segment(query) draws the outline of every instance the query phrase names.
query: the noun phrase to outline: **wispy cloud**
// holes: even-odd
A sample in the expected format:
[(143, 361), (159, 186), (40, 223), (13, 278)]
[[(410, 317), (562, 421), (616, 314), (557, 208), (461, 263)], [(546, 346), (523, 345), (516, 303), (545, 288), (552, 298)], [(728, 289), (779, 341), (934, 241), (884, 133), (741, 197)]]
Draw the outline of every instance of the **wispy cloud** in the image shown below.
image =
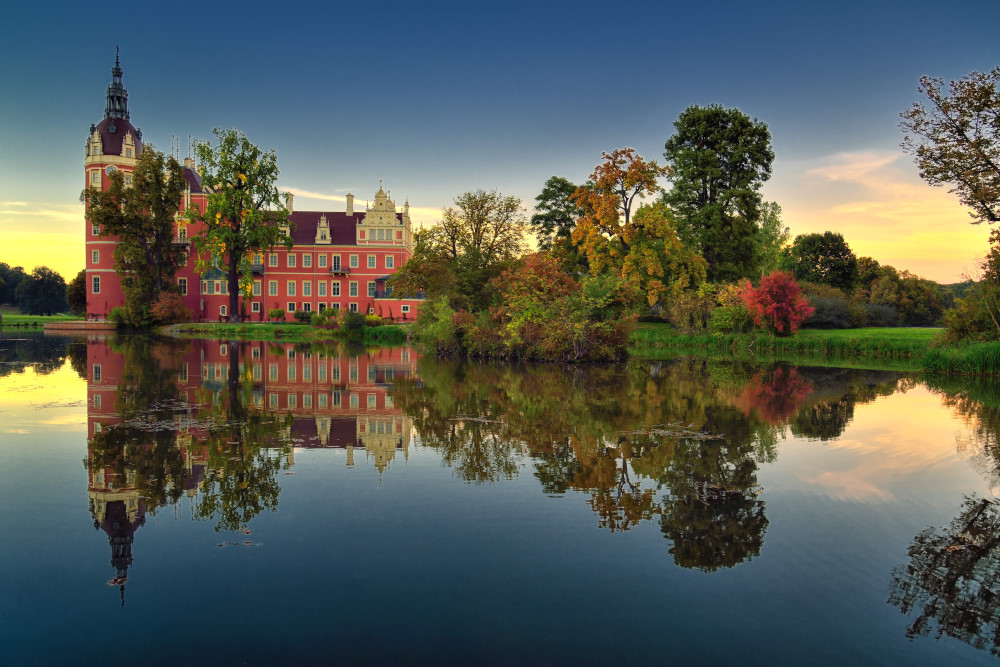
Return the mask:
[(873, 257), (879, 261), (945, 283), (959, 281), (986, 251), (989, 231), (985, 226), (971, 225), (968, 212), (947, 189), (931, 187), (921, 180), (906, 156), (896, 152), (865, 151), (835, 154), (807, 164), (793, 165), (776, 165), (776, 176), (769, 188), (769, 196), (776, 198), (783, 207), (784, 219), (794, 235), (828, 230), (842, 233), (856, 255)]
[(0, 203), (0, 205), (5, 206), (16, 206), (23, 207), (29, 204), (25, 201), (5, 201)]

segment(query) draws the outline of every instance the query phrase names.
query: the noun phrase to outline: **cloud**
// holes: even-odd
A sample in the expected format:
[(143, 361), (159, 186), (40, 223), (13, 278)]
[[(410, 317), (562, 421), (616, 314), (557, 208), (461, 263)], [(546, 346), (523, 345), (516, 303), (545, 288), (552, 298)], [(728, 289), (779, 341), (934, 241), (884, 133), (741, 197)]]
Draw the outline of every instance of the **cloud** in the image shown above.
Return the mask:
[(28, 203), (24, 201), (3, 201), (5, 202), (0, 202), (0, 206), (15, 206), (22, 207), (27, 206)]
[(915, 168), (905, 155), (894, 152), (865, 151), (834, 154), (808, 163), (775, 165), (775, 177), (768, 187), (768, 195), (782, 204), (784, 220), (794, 235), (832, 231), (842, 233), (857, 256), (871, 256), (880, 262), (944, 283), (958, 282), (987, 250), (989, 228), (971, 224), (968, 212), (946, 188), (931, 187), (919, 178)]

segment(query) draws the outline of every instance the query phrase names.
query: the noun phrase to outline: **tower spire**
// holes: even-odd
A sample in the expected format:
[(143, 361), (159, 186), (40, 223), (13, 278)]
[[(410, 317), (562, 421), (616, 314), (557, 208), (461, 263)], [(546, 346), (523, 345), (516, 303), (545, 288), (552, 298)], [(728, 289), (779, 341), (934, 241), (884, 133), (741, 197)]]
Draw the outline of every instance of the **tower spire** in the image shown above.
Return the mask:
[(111, 71), (112, 75), (112, 81), (107, 90), (107, 100), (106, 105), (105, 118), (116, 118), (129, 119), (128, 100), (128, 93), (122, 81), (122, 70), (120, 66), (120, 54), (118, 45), (116, 43), (116, 57), (114, 66)]

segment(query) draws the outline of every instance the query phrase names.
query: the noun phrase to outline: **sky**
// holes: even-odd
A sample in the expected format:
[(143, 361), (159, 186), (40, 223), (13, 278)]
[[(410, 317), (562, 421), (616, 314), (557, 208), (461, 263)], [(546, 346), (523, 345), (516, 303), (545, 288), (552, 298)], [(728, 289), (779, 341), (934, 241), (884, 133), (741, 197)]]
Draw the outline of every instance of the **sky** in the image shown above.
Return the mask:
[(918, 99), (918, 78), (926, 74), (949, 80), (1000, 65), (1000, 3), (990, 0), (808, 3), (802, 2), (508, 2), (470, 3), (276, 3), (236, 2), (164, 5), (157, 3), (20, 3), (4, 10), (5, 35), (0, 49), (0, 261), (30, 268), (46, 264), (69, 280), (84, 266), (83, 159), (89, 125), (101, 121), (117, 43), (133, 122), (156, 149), (170, 151), (176, 137), (183, 158), (190, 138), (210, 139), (213, 127), (239, 127), (256, 145), (277, 150), (281, 189), (296, 193), (295, 210), (343, 210), (348, 191), (362, 207), (383, 184), (399, 205), (408, 198), (415, 223), (431, 225), (458, 194), (489, 188), (522, 198), (528, 214), (546, 179), (556, 174), (579, 184), (588, 178), (604, 152), (627, 146), (659, 162), (677, 116), (690, 105), (735, 107), (769, 125), (776, 157), (762, 196), (780, 204), (792, 235), (829, 231), (842, 233), (854, 252), (943, 283), (957, 282), (974, 271), (987, 249), (989, 228), (975, 224), (952, 193), (923, 183), (911, 158), (900, 150), (899, 114)]

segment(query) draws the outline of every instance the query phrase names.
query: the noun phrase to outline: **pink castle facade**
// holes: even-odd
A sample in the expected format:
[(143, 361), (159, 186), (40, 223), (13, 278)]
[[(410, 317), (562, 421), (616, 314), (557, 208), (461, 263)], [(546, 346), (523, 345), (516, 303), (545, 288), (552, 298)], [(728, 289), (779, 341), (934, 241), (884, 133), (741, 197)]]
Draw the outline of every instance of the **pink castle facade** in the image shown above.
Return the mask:
[[(253, 289), (240, 317), (252, 321), (265, 320), (272, 309), (283, 309), (290, 320), (297, 311), (319, 311), (325, 308), (357, 311), (395, 320), (415, 319), (422, 299), (393, 299), (385, 281), (413, 255), (413, 234), (408, 201), (399, 212), (387, 193), (380, 187), (372, 203), (363, 211), (354, 209), (354, 195), (347, 194), (345, 211), (294, 211), (292, 195), (285, 196), (291, 225), (285, 230), (294, 242), (290, 250), (282, 246), (252, 255)], [(142, 133), (131, 123), (121, 69), (116, 56), (103, 121), (91, 127), (86, 143), (85, 187), (108, 189), (111, 177), (115, 171), (122, 171), (127, 186), (143, 148)], [(191, 240), (201, 231), (198, 223), (188, 224), (184, 212), (193, 206), (204, 211), (206, 197), (195, 161), (186, 158), (183, 168), (187, 184), (175, 226), (175, 243), (183, 244), (190, 252), (175, 279), (182, 300), (197, 321), (215, 321), (229, 317), (229, 286), (224, 273), (216, 268), (199, 274)], [(85, 231), (88, 319), (106, 319), (113, 309), (124, 304), (124, 294), (114, 267), (113, 253), (116, 239), (99, 234), (101, 230), (87, 219)]]

